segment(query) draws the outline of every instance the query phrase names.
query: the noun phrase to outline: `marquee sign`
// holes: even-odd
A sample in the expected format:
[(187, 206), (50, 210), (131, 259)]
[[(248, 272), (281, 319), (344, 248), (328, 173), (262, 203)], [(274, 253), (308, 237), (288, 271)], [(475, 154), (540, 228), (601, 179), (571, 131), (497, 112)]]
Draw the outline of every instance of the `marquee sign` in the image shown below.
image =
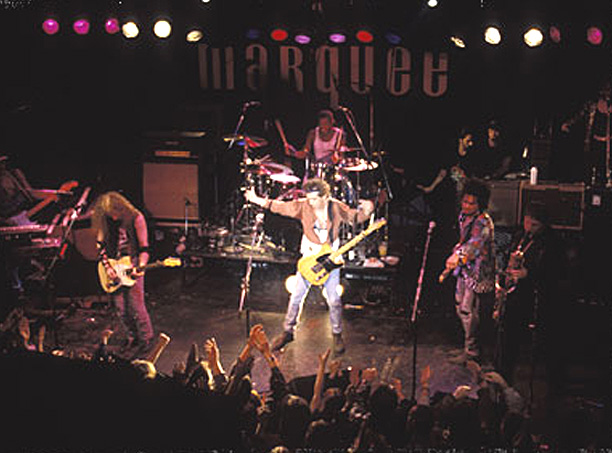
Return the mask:
[(375, 48), (371, 46), (335, 46), (323, 45), (315, 49), (295, 46), (268, 46), (257, 42), (240, 48), (234, 46), (214, 47), (204, 44), (198, 45), (199, 79), (201, 88), (205, 90), (222, 90), (229, 91), (246, 89), (255, 92), (264, 91), (273, 84), (281, 83), (300, 93), (314, 89), (321, 93), (336, 94), (338, 85), (349, 86), (354, 93), (365, 94), (372, 86), (380, 87), (394, 97), (406, 96), (417, 89), (427, 97), (436, 98), (441, 97), (448, 91), (449, 77), (449, 55), (444, 52), (425, 51), (416, 55), (405, 47)]

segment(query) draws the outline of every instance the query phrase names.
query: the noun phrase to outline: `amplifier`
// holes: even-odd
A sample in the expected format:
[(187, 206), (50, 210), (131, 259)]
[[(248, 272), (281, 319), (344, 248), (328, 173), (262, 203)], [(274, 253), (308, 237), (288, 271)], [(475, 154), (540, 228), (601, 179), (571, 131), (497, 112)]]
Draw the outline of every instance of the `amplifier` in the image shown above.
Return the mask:
[(521, 185), (524, 181), (518, 180), (509, 181), (503, 180), (489, 181), (489, 188), (491, 193), (488, 208), (488, 212), (491, 216), (494, 222), (495, 226), (504, 227), (513, 227), (519, 224), (521, 220), (520, 213), (520, 207)]
[(571, 230), (582, 230), (584, 218), (585, 190), (584, 183), (567, 184), (547, 183), (532, 185), (525, 181), (522, 186), (521, 197), (520, 196), (521, 206), (520, 211), (522, 216), (526, 207), (531, 203), (535, 203), (540, 204), (546, 207), (550, 222), (551, 227), (556, 229)]

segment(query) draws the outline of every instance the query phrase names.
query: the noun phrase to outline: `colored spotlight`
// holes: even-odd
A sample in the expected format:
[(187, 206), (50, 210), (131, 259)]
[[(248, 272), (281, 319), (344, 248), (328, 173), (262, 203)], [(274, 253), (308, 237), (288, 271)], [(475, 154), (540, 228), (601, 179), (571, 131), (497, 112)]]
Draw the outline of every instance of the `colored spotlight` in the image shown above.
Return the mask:
[(297, 34), (294, 39), (296, 43), (303, 45), (309, 44), (311, 42), (311, 38), (309, 35), (303, 34)]
[(390, 44), (395, 45), (399, 45), (401, 42), (401, 37), (395, 33), (389, 32), (385, 34), (385, 38)]
[(283, 29), (277, 28), (279, 29), (274, 29), (271, 33), (271, 38), (275, 41), (280, 42), (285, 41), (288, 37), (289, 36), (287, 31)]
[(374, 37), (372, 33), (366, 30), (359, 30), (356, 34), (356, 36), (357, 40), (363, 43), (371, 43), (374, 39)]
[(427, 2), (427, 6), (431, 8), (433, 8), (437, 7), (439, 3), (438, 0), (428, 0)]
[(122, 32), (125, 37), (131, 39), (136, 38), (139, 34), (139, 29), (138, 25), (134, 22), (131, 21), (124, 24), (123, 24), (122, 28)]
[(59, 23), (54, 19), (48, 18), (50, 19), (47, 19), (43, 22), (42, 27), (44, 32), (49, 35), (53, 35), (59, 32)]
[(204, 36), (202, 31), (197, 29), (193, 29), (188, 32), (186, 36), (186, 40), (193, 43), (201, 41), (203, 37)]
[(346, 35), (345, 35), (341, 33), (332, 33), (331, 35), (330, 33), (329, 39), (332, 43), (339, 44), (344, 43), (346, 40)]
[(159, 38), (164, 39), (169, 37), (172, 31), (172, 27), (170, 23), (166, 20), (158, 20), (154, 25), (153, 30), (155, 35)]
[(108, 34), (115, 34), (119, 32), (120, 31), (120, 27), (118, 19), (114, 18), (108, 18), (105, 23), (105, 29)]
[(461, 37), (457, 36), (451, 36), (450, 39), (451, 41), (456, 47), (461, 48), (466, 48), (466, 44), (464, 40)]
[(73, 24), (73, 29), (77, 34), (81, 35), (85, 35), (89, 32), (90, 28), (90, 22), (85, 19), (77, 19)]
[(535, 27), (531, 28), (525, 32), (523, 37), (526, 45), (533, 48), (541, 45), (543, 41), (544, 37), (542, 31)]
[(593, 26), (594, 27), (589, 27), (587, 30), (587, 40), (590, 44), (595, 45), (599, 45), (602, 43), (603, 39), (603, 34), (601, 30), (597, 27)]
[(248, 29), (246, 33), (246, 38), (250, 40), (255, 40), (260, 38), (261, 36), (261, 31), (257, 29)]
[(484, 34), (484, 38), (487, 43), (493, 45), (497, 45), (501, 42), (502, 38), (501, 32), (500, 31), (497, 27), (491, 26), (487, 27)]
[(560, 29), (559, 28), (555, 26), (551, 26), (549, 29), (549, 36), (552, 41), (557, 44), (560, 43), (562, 38)]

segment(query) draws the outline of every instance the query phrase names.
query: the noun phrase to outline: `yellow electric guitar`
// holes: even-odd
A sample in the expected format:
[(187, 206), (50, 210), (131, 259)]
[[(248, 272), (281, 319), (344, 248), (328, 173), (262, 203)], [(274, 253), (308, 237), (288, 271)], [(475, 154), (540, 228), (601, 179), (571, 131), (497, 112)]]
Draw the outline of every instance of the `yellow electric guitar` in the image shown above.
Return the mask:
[(387, 222), (385, 219), (380, 219), (345, 244), (336, 251), (332, 250), (330, 245), (325, 243), (317, 254), (303, 257), (298, 262), (297, 267), (302, 276), (313, 285), (318, 286), (323, 285), (327, 280), (331, 271), (342, 266), (342, 263), (337, 262), (340, 257), (355, 246), (369, 235), (384, 226)]
[[(131, 276), (135, 270), (142, 271), (160, 267), (176, 267), (181, 266), (181, 260), (178, 258), (168, 258), (151, 263), (143, 267), (134, 267), (130, 256), (125, 256), (118, 260), (107, 258), (103, 258), (98, 264), (98, 273), (100, 283), (105, 292), (112, 293), (123, 287), (132, 287), (137, 281)], [(108, 275), (107, 269), (111, 267), (117, 275), (117, 278), (113, 280)]]

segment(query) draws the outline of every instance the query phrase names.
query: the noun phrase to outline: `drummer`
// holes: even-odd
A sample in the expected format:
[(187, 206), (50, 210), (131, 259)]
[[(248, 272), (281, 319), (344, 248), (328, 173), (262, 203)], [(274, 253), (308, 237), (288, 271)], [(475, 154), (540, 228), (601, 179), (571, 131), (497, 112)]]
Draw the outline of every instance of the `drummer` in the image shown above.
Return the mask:
[(320, 111), (317, 116), (318, 118), (318, 126), (310, 130), (306, 138), (306, 142), (303, 149), (304, 157), (308, 157), (311, 164), (315, 163), (335, 165), (339, 163), (342, 159), (342, 150), (346, 145), (346, 139), (343, 130), (335, 126), (333, 111), (325, 109)]

